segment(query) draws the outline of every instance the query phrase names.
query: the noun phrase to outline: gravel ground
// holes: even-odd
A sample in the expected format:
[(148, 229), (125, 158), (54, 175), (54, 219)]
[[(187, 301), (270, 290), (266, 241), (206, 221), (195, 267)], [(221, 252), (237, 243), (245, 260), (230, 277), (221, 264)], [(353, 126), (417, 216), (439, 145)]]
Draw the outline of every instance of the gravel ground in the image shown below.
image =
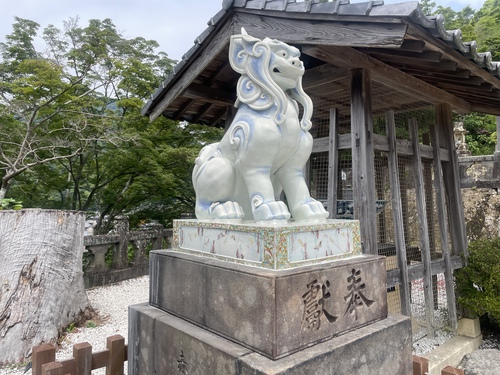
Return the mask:
[[(76, 327), (72, 333), (66, 334), (61, 340), (60, 346), (56, 353), (56, 359), (61, 360), (72, 357), (72, 348), (75, 343), (89, 342), (92, 346), (94, 352), (105, 349), (107, 337), (117, 334), (124, 336), (127, 343), (128, 329), (128, 306), (148, 301), (149, 295), (149, 277), (145, 276), (108, 286), (87, 290), (87, 294), (91, 304), (98, 314), (95, 320), (87, 322), (86, 327)], [(453, 336), (448, 331), (437, 331), (435, 339), (424, 337), (413, 343), (414, 354), (421, 355), (428, 353)], [(479, 349), (499, 349), (500, 337), (499, 333), (490, 333), (485, 335), (483, 346)], [(24, 375), (24, 365), (0, 369), (0, 375)], [(104, 375), (106, 371), (102, 370), (93, 371), (93, 375)]]
[[(87, 294), (92, 307), (99, 313), (94, 321), (88, 321), (85, 327), (78, 327), (74, 329), (74, 332), (66, 334), (61, 341), (61, 345), (56, 352), (56, 359), (61, 360), (71, 358), (73, 345), (77, 343), (88, 342), (92, 345), (93, 352), (106, 349), (106, 338), (113, 335), (118, 334), (124, 336), (127, 343), (128, 329), (128, 306), (131, 305), (148, 301), (149, 297), (149, 277), (145, 276), (138, 278), (129, 280), (109, 286), (87, 290)], [(22, 367), (14, 366), (8, 368), (0, 369), (0, 375), (24, 375), (24, 364)], [(93, 371), (93, 375), (105, 375), (105, 369)]]

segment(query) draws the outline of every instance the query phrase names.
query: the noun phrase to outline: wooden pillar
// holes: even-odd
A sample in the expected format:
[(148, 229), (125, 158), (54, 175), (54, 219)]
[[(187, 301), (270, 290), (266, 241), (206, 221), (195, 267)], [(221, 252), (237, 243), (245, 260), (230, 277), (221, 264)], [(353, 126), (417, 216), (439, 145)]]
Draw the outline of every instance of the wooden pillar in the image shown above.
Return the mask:
[(44, 375), (64, 375), (63, 369), (63, 365), (61, 363), (57, 362), (53, 362), (46, 364), (42, 365), (42, 369), (41, 374)]
[(329, 214), (329, 218), (337, 218), (337, 204), (338, 182), (338, 164), (339, 159), (338, 148), (338, 109), (331, 109), (330, 112), (329, 146), (329, 158), (328, 181), (328, 192), (327, 203)]
[(416, 199), (419, 222), (420, 243), (423, 268), (423, 280), (425, 305), (427, 328), (427, 335), (432, 338), (434, 335), (434, 302), (432, 286), (431, 258), (430, 255), (430, 242), (425, 199), (423, 168), (422, 164), (418, 132), (417, 120), (413, 117), (409, 122), (410, 137), (413, 148), (413, 161), (415, 177), (415, 183)]
[(73, 346), (73, 357), (75, 360), (75, 375), (91, 375), (92, 369), (92, 347), (87, 341), (82, 343), (78, 343)]
[(453, 270), (450, 257), (450, 250), (448, 240), (448, 225), (446, 203), (446, 197), (444, 185), (442, 167), (440, 153), (437, 127), (433, 125), (431, 128), (431, 142), (433, 147), (434, 157), (434, 182), (436, 194), (436, 201), (440, 233), (441, 249), (445, 267), (445, 283), (447, 299), (447, 304), (450, 328), (456, 333), (457, 327), (457, 314), (455, 300), (455, 294), (453, 276)]
[(42, 365), (56, 361), (55, 360), (55, 347), (50, 344), (42, 344), (33, 348), (32, 355), (32, 375), (42, 375)]
[(497, 140), (495, 149), (495, 153), (500, 152), (500, 116), (496, 116), (496, 124)]
[(401, 197), (401, 189), (399, 176), (400, 176), (397, 157), (396, 134), (394, 115), (394, 111), (388, 111), (386, 114), (386, 129), (389, 145), (388, 163), (393, 217), (395, 242), (398, 266), (400, 273), (400, 288), (401, 314), (411, 317), (410, 290), (411, 286), (409, 280), (407, 264), (406, 247), (403, 219), (403, 211)]
[(450, 235), (452, 243), (452, 253), (458, 255), (462, 253), (467, 257), (467, 242), (465, 221), (463, 207), (460, 184), (460, 178), (458, 162), (458, 158), (455, 147), (452, 118), (451, 106), (448, 104), (438, 104), (436, 107), (436, 120), (440, 147), (448, 149), (449, 162), (443, 163), (443, 177), (448, 199), (448, 205), (450, 224)]
[(361, 234), (361, 239), (363, 246), (363, 252), (370, 254), (377, 254), (376, 201), (375, 197), (374, 164), (374, 156), (372, 140), (373, 129), (371, 95), (371, 81), (369, 72), (362, 69), (355, 69), (352, 74), (351, 89), (351, 131), (352, 153), (353, 186), (354, 212), (354, 218), (360, 220)]
[(123, 336), (119, 335), (115, 335), (107, 338), (107, 348), (110, 354), (109, 362), (106, 368), (106, 375), (120, 375), (124, 373), (124, 362), (126, 357), (125, 340)]

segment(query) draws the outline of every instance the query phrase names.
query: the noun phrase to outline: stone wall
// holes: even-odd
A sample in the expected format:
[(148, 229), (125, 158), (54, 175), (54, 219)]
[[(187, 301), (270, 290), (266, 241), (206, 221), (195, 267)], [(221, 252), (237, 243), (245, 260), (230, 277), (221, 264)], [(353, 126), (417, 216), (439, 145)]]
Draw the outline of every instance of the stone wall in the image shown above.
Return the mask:
[(460, 174), (465, 217), (467, 229), (467, 235), (469, 240), (500, 236), (500, 152), (495, 152), (495, 155), (467, 157), (459, 157)]

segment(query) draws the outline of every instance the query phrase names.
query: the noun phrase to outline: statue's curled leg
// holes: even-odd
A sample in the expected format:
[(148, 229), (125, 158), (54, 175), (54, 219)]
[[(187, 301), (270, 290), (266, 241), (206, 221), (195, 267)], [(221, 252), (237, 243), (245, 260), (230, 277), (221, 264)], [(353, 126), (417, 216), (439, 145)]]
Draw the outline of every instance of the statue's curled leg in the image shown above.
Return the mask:
[(195, 211), (197, 219), (242, 219), (244, 215), (243, 211), (239, 204), (230, 200), (235, 187), (236, 175), (236, 171), (233, 163), (229, 160), (220, 156), (214, 144), (204, 147), (200, 153), (200, 157), (197, 158), (195, 167), (193, 171), (193, 183), (196, 194), (196, 204)]
[(304, 132), (301, 137), (301, 143), (297, 151), (288, 161), (286, 165), (279, 169), (275, 176), (281, 184), (284, 190), (292, 216), (296, 220), (323, 220), (327, 218), (329, 214), (324, 208), (322, 203), (316, 200), (310, 196), (309, 190), (305, 181), (303, 171), (304, 166), (310, 154), (310, 150), (312, 147), (312, 138), (309, 133)]

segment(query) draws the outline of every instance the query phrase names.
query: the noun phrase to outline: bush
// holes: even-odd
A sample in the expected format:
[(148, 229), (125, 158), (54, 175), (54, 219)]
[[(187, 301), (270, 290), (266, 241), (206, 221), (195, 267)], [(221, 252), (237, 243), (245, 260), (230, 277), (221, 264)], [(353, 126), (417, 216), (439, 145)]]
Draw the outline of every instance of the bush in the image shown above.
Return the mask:
[(469, 243), (469, 256), (466, 267), (455, 271), (455, 278), (459, 305), (478, 316), (486, 315), (498, 325), (500, 321), (500, 237), (492, 239), (482, 239)]

